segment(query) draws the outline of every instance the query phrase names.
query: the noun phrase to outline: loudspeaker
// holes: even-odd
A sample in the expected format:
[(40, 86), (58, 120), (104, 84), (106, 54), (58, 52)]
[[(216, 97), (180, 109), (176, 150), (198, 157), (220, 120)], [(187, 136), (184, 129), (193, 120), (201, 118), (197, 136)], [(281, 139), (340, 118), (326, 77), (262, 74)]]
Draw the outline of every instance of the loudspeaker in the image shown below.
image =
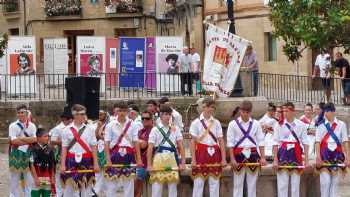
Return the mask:
[(84, 105), (87, 109), (87, 115), (89, 119), (94, 119), (92, 120), (98, 119), (99, 108), (100, 84), (100, 78), (96, 77), (86, 77), (80, 76), (78, 77), (69, 77), (65, 79), (66, 98), (66, 102), (69, 107), (71, 107), (75, 104), (79, 104)]

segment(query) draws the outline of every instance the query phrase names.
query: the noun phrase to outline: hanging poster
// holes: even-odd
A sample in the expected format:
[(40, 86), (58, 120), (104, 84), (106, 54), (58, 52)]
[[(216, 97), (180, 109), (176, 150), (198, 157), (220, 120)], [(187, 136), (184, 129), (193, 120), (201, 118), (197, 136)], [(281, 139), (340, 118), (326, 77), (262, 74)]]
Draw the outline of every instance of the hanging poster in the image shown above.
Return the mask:
[(214, 25), (208, 24), (208, 28), (206, 32), (206, 45), (204, 62), (204, 66), (203, 81), (204, 81), (203, 88), (208, 91), (216, 92), (218, 96), (223, 97), (228, 97), (233, 89), (234, 85), (236, 81), (243, 58), (247, 47), (250, 42), (246, 40), (228, 32)]
[(120, 56), (119, 83), (120, 87), (124, 87), (144, 88), (144, 74), (145, 68), (144, 64), (145, 38), (120, 38), (120, 50), (119, 48)]
[(175, 92), (180, 91), (180, 77), (178, 73), (178, 69), (179, 67), (178, 63), (178, 59), (183, 47), (183, 37), (156, 37), (156, 55), (157, 53), (156, 62), (156, 69), (157, 75), (156, 79), (157, 85), (157, 91), (164, 92)]
[(14, 37), (9, 38), (8, 42), (7, 57), (7, 73), (11, 75), (7, 78), (7, 93), (13, 95), (22, 95), (35, 94), (37, 90), (36, 85), (36, 54), (35, 37)]
[(95, 77), (101, 77), (100, 92), (105, 92), (105, 55), (106, 41), (105, 37), (83, 36), (77, 36), (77, 58), (78, 56), (77, 65), (77, 74), (84, 76)]
[(155, 56), (156, 54), (155, 37), (147, 37), (146, 40), (146, 73), (145, 78), (146, 76), (145, 83), (145, 87), (150, 90), (152, 90), (156, 89), (156, 61)]
[(118, 84), (118, 66), (117, 68), (118, 62), (118, 55), (117, 51), (118, 43), (118, 38), (106, 38), (106, 82), (107, 86), (112, 87), (116, 87)]
[(44, 39), (44, 63), (45, 83), (46, 85), (51, 86), (63, 85), (65, 80), (66, 75), (68, 72), (68, 46), (67, 39), (65, 38), (47, 38), (49, 39)]

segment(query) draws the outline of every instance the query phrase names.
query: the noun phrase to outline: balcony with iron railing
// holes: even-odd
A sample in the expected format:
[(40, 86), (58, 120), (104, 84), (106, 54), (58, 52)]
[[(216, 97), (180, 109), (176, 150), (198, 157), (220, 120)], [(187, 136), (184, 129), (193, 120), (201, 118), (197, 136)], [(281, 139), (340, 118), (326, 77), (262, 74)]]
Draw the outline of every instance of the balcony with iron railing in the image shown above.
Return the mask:
[(106, 14), (120, 14), (118, 13), (124, 14), (128, 14), (142, 13), (143, 7), (142, 0), (105, 0), (105, 4)]
[(166, 13), (173, 12), (177, 10), (179, 10), (179, 8), (183, 8), (187, 7), (194, 8), (203, 6), (203, 1), (205, 0), (166, 0), (165, 3), (166, 3), (166, 7), (165, 11)]
[(2, 5), (2, 9), (3, 15), (6, 20), (10, 20), (17, 19), (21, 17), (20, 6), (20, 0), (2, 0), (4, 1), (0, 1)]
[(185, 5), (197, 6), (201, 6), (203, 5), (203, 1), (205, 0), (166, 0), (165, 3), (169, 4), (173, 4), (172, 5), (177, 7)]
[(4, 13), (17, 12), (18, 12), (20, 7), (19, 4), (19, 0), (3, 0), (2, 3), (2, 10)]
[(44, 9), (47, 17), (64, 16), (81, 16), (82, 9), (80, 0), (45, 0)]

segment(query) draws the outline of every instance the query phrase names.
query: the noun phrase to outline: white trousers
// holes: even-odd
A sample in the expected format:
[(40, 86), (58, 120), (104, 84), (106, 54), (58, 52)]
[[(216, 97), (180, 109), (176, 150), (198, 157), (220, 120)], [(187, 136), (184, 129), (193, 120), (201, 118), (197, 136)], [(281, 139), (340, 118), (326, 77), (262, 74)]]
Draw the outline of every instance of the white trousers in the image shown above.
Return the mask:
[(238, 173), (234, 172), (233, 181), (234, 184), (233, 189), (233, 197), (243, 197), (243, 190), (245, 177), (246, 177), (248, 197), (256, 197), (256, 184), (258, 176), (258, 173), (249, 173), (249, 170), (242, 168), (240, 172), (241, 173)]
[[(209, 176), (208, 181), (209, 185), (209, 189), (210, 197), (219, 197), (220, 189), (220, 181), (211, 176)], [(191, 196), (196, 197), (201, 197), (203, 196), (203, 192), (205, 181), (205, 180), (201, 178), (197, 178), (195, 179), (194, 180), (193, 195)]]
[[(163, 184), (156, 182), (155, 181), (152, 185), (152, 197), (162, 197)], [(168, 183), (168, 197), (177, 197), (177, 183)]]
[(33, 179), (29, 171), (25, 173), (24, 174), (25, 187), (23, 191), (20, 185), (20, 175), (21, 173), (13, 171), (10, 171), (9, 175), (11, 176), (9, 177), (10, 183), (10, 197), (18, 197), (22, 196), (20, 191), (22, 190), (24, 193), (24, 197), (31, 197), (31, 191), (33, 184)]
[(106, 187), (106, 183), (103, 173), (95, 173), (96, 183), (94, 187), (94, 192), (95, 190), (96, 194), (100, 196), (101, 195), (105, 192), (107, 188)]
[(123, 192), (124, 192), (123, 196), (126, 197), (133, 197), (134, 195), (134, 181), (133, 179), (127, 180), (119, 180), (117, 181), (113, 180), (113, 181), (105, 179), (106, 191), (106, 197), (115, 197), (118, 189), (121, 187), (123, 188)]
[(274, 141), (273, 135), (271, 133), (267, 133), (265, 136), (264, 140), (265, 142), (265, 156), (268, 157), (272, 157), (273, 153), (272, 152), (272, 148), (274, 147), (272, 147), (275, 142)]
[(66, 185), (64, 189), (63, 190), (63, 197), (91, 197), (91, 186), (85, 187), (87, 188), (82, 188), (79, 190), (74, 190), (74, 188), (70, 185)]
[(337, 174), (332, 175), (326, 172), (321, 172), (320, 175), (320, 185), (321, 197), (336, 197), (337, 195), (337, 189), (339, 181), (339, 172), (335, 173)]
[(56, 171), (59, 171), (55, 173), (55, 182), (56, 196), (58, 197), (62, 197), (63, 193), (62, 192), (61, 181), (60, 174), (59, 170)]
[(277, 173), (277, 177), (278, 193), (278, 197), (287, 197), (288, 195), (289, 178), (290, 176), (291, 186), (291, 197), (299, 197), (300, 193), (300, 175), (295, 172), (294, 172), (290, 175), (287, 173), (289, 172), (281, 171)]
[(309, 151), (308, 156), (309, 154), (309, 159), (315, 159), (315, 140), (316, 140), (315, 136), (312, 135), (308, 135), (309, 145)]

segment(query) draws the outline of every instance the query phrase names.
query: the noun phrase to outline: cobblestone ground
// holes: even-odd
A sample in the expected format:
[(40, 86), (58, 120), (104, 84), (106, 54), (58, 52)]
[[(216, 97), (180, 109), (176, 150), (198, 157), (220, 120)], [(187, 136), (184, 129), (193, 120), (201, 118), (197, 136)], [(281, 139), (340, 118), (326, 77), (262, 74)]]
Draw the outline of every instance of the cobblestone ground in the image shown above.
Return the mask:
[(1, 190), (0, 195), (2, 197), (8, 197), (9, 189), (9, 184), (8, 179), (9, 181), (8, 166), (8, 158), (6, 154), (2, 153), (0, 153), (0, 192)]
[[(9, 181), (8, 166), (8, 159), (7, 154), (1, 153), (0, 154), (0, 197), (8, 197), (9, 189)], [(338, 197), (349, 197), (350, 195), (350, 176), (349, 174), (343, 179), (341, 179), (338, 193)]]

